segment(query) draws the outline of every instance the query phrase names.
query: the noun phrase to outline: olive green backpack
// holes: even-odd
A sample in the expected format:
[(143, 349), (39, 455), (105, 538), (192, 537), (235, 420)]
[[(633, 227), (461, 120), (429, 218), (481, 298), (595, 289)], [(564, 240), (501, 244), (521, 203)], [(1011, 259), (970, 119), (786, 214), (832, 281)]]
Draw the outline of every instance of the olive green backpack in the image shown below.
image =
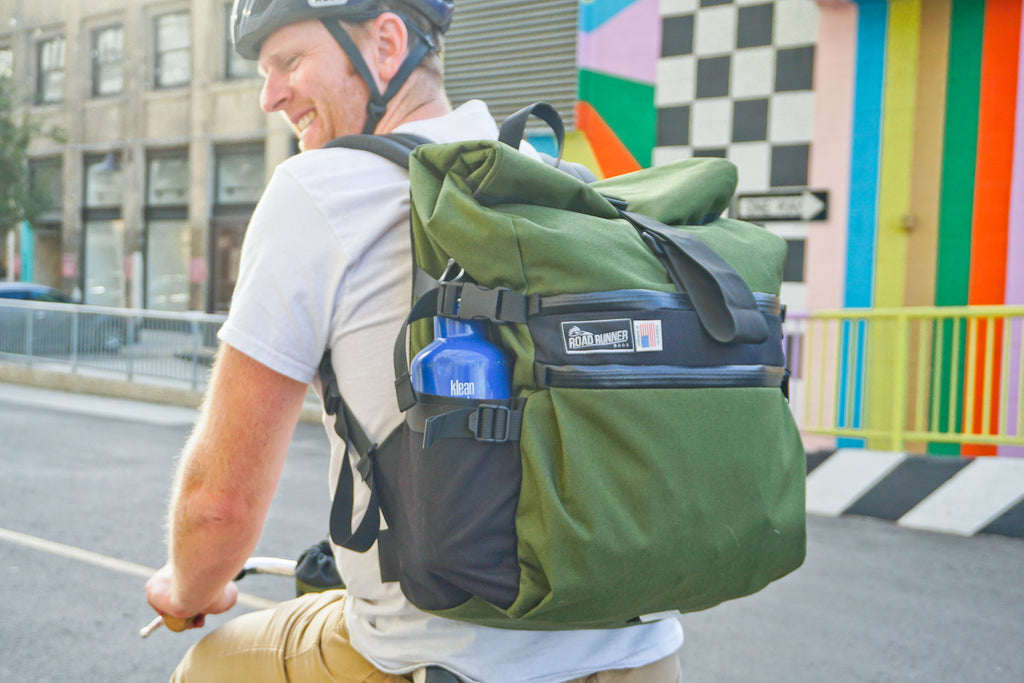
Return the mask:
[[(413, 307), (395, 347), (396, 393), (407, 420), (381, 444), (371, 444), (340, 398), (327, 355), (321, 369), (327, 411), (337, 414), (336, 429), (356, 449), (356, 469), (372, 490), (371, 511), (352, 529), (352, 473), (346, 457), (331, 515), (331, 537), (344, 547), (365, 551), (377, 544), (384, 580), (398, 580), (407, 598), (421, 609), (456, 619), (502, 628), (571, 629), (621, 627), (669, 611), (689, 612), (751, 594), (799, 567), (805, 557), (805, 454), (787, 402), (779, 291), (786, 244), (759, 226), (721, 217), (736, 187), (735, 168), (724, 159), (690, 159), (592, 183), (515, 150), (531, 112), (550, 122), (561, 140), (560, 120), (547, 105), (534, 105), (506, 121), (499, 141), (417, 145), (418, 139), (352, 136), (333, 144), (378, 152), (408, 166), (411, 180), (411, 225), (417, 280)], [(436, 315), (490, 320), (490, 336), (514, 362), (511, 400), (442, 399), (413, 391), (406, 360), (431, 340), (426, 319)], [(388, 528), (378, 530), (378, 505)]]

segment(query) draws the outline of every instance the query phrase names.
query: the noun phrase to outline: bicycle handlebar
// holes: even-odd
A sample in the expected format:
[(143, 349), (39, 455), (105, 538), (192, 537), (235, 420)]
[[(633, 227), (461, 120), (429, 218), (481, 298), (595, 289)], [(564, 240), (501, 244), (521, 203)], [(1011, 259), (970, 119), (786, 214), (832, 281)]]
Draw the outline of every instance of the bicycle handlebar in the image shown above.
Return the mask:
[[(248, 575), (264, 574), (289, 577), (295, 574), (296, 561), (281, 558), (267, 557), (250, 557), (234, 580), (238, 581)], [(162, 625), (166, 625), (168, 629), (174, 632), (183, 632), (194, 621), (195, 617), (186, 618), (180, 618), (167, 615), (159, 615), (139, 630), (139, 636), (145, 639)]]

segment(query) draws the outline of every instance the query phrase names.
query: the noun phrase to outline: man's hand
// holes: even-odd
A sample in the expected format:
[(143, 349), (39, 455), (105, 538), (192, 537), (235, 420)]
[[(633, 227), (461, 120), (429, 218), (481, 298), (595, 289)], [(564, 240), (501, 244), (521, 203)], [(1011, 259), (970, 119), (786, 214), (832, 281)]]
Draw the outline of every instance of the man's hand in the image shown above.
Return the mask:
[(157, 613), (163, 617), (165, 624), (170, 630), (178, 632), (193, 628), (204, 627), (206, 614), (218, 614), (229, 610), (237, 602), (238, 590), (234, 582), (226, 584), (218, 597), (196, 614), (184, 613), (173, 599), (173, 571), (169, 565), (165, 565), (146, 582), (147, 600)]

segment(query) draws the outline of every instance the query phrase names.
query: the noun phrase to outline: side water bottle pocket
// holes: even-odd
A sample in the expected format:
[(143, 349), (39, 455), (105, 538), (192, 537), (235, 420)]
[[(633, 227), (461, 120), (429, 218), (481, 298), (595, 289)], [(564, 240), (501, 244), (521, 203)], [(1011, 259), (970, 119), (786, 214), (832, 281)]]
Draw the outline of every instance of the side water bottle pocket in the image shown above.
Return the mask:
[(486, 321), (465, 321), (437, 316), (434, 321), (435, 339), (414, 357), (408, 368), (416, 397), (399, 432), (383, 444), (375, 460), (378, 486), (390, 536), (380, 549), (394, 565), (404, 595), (421, 609), (442, 610), (457, 607), (475, 596), (501, 608), (508, 607), (518, 595), (519, 575), (515, 521), (522, 470), (517, 431), (524, 401), (511, 398), (511, 365), (501, 350), (486, 338)]
[(462, 320), (437, 316), (434, 320), (434, 340), (415, 356), (410, 365), (410, 375), (414, 391), (420, 393), (455, 398), (482, 399), (506, 399), (511, 396), (510, 365), (503, 352), (487, 339), (486, 322), (478, 320)]

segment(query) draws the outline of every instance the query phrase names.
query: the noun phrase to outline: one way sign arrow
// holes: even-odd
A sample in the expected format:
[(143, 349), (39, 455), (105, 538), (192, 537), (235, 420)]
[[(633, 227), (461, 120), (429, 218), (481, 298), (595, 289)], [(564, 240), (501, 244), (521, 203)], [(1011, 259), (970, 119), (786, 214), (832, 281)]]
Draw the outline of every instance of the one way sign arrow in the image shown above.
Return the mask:
[(762, 194), (738, 195), (736, 201), (736, 219), (757, 222), (770, 222), (817, 221), (828, 220), (828, 192), (805, 190), (795, 192), (785, 192)]

